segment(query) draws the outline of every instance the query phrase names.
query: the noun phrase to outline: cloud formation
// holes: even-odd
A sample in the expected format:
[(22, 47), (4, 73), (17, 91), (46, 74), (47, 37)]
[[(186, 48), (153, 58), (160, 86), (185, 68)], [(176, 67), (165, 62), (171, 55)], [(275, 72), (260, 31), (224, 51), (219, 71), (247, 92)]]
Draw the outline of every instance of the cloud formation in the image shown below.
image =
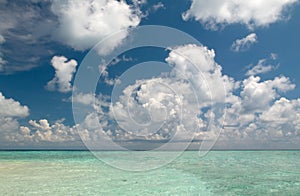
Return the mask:
[[(90, 48), (104, 38), (122, 30), (127, 30), (131, 27), (136, 27), (140, 22), (139, 10), (135, 7), (128, 5), (125, 1), (109, 0), (100, 0), (82, 1), (70, 0), (64, 1), (56, 0), (52, 2), (51, 10), (58, 17), (59, 25), (57, 31), (56, 38), (60, 41), (76, 50), (85, 50)], [(128, 34), (124, 33), (111, 42), (109, 46), (103, 46), (101, 53), (106, 53), (118, 45)]]
[(142, 15), (138, 5), (129, 4), (124, 1), (110, 0), (90, 0), (86, 1), (66, 0), (62, 1), (58, 0), (50, 1), (37, 0), (33, 1), (4, 1), (0, 2), (0, 44), (5, 41), (5, 48), (0, 48), (0, 71), (6, 74), (10, 74), (19, 71), (29, 70), (35, 67), (39, 66), (39, 62), (50, 55), (53, 55), (53, 51), (57, 50), (57, 44), (59, 43), (77, 50), (85, 50), (90, 48), (100, 41), (113, 33), (124, 30), (126, 30), (113, 40), (107, 45), (99, 48), (99, 53), (106, 54), (119, 44), (127, 36), (128, 32), (131, 27), (136, 27), (140, 22)]
[[(59, 143), (59, 146), (64, 146), (64, 142), (70, 142), (72, 143), (67, 143), (66, 147), (73, 147), (79, 144), (80, 146), (80, 138), (77, 131), (77, 124), (71, 127), (64, 124), (62, 119), (55, 122), (51, 125), (46, 119), (42, 119), (38, 121), (32, 120), (29, 121), (29, 126), (21, 126), (19, 122), (21, 119), (29, 116), (29, 108), (23, 105), (11, 98), (5, 98), (0, 91), (0, 135), (1, 147), (11, 147), (12, 142), (16, 148), (26, 144), (26, 147), (31, 146), (36, 146), (43, 147), (43, 144), (46, 145), (50, 143)], [(37, 145), (42, 142), (43, 142), (42, 146)]]
[(51, 61), (51, 65), (54, 67), (55, 71), (55, 76), (52, 80), (47, 83), (46, 88), (51, 91), (58, 90), (59, 92), (66, 93), (71, 91), (72, 89), (71, 80), (72, 82), (73, 75), (76, 71), (77, 62), (73, 59), (68, 61), (67, 57), (61, 56), (54, 56)]
[(224, 1), (214, 0), (207, 1), (203, 0), (192, 0), (192, 3), (189, 9), (182, 16), (184, 20), (193, 19), (200, 22), (207, 28), (212, 30), (216, 30), (221, 27), (228, 25), (237, 23), (246, 25), (250, 29), (257, 27), (264, 27), (276, 22), (280, 20), (283, 20), (288, 18), (286, 11), (287, 8), (299, 1), (295, 0), (271, 0), (267, 1), (259, 0), (246, 1), (242, 0), (222, 0)]
[[(288, 77), (282, 75), (268, 80), (263, 80), (259, 77), (251, 75), (240, 81), (236, 81), (232, 78), (222, 73), (222, 67), (215, 62), (215, 52), (204, 46), (190, 45), (185, 45), (172, 48), (166, 61), (173, 68), (169, 74), (149, 79), (139, 80), (125, 88), (118, 100), (111, 105), (106, 101), (102, 100), (103, 105), (99, 109), (100, 128), (95, 121), (97, 114), (91, 114), (86, 120), (87, 130), (94, 130), (90, 132), (96, 138), (97, 132), (117, 140), (131, 140), (135, 139), (154, 140), (167, 140), (173, 137), (180, 141), (187, 141), (192, 137), (197, 140), (218, 138), (218, 128), (222, 127), (223, 131), (219, 139), (219, 146), (224, 147), (243, 148), (245, 144), (254, 147), (258, 144), (276, 147), (276, 141), (284, 141), (290, 147), (295, 147), (300, 139), (298, 132), (300, 125), (297, 113), (299, 109), (299, 100), (289, 100), (283, 97), (284, 93), (293, 90), (295, 86)], [(226, 112), (225, 124), (222, 124)], [(288, 113), (295, 114), (289, 117)], [(273, 120), (278, 120), (274, 125)]]
[(77, 131), (76, 126), (71, 127), (64, 125), (62, 120), (58, 121), (51, 125), (49, 124), (48, 120), (44, 119), (42, 119), (38, 121), (38, 122), (34, 120), (29, 120), (30, 127), (26, 126), (20, 126), (20, 129), (18, 133), (14, 135), (9, 138), (13, 141), (18, 142), (30, 142), (35, 143), (44, 142), (57, 143), (77, 141), (80, 140)]
[[(223, 111), (225, 104), (233, 102), (234, 98), (232, 91), (240, 85), (227, 75), (222, 74), (222, 67), (215, 62), (215, 52), (204, 46), (199, 46), (190, 44), (176, 47), (170, 49), (171, 51), (165, 61), (173, 68), (170, 72), (148, 79), (136, 80), (134, 84), (129, 85), (123, 89), (122, 93), (119, 98), (110, 104), (110, 99), (105, 99), (101, 98), (96, 106), (97, 115), (92, 113), (87, 116), (84, 124), (90, 135), (88, 139), (101, 137), (103, 134), (114, 140), (121, 141), (141, 139), (149, 141), (166, 140), (188, 141), (197, 136), (201, 139), (213, 139), (217, 137), (222, 121), (218, 119), (222, 117)], [(81, 95), (80, 97), (90, 97)], [(89, 103), (84, 101), (80, 103)], [(227, 95), (226, 90), (229, 92)]]
[(16, 101), (15, 100), (11, 98), (6, 98), (0, 91), (0, 138), (1, 142), (5, 142), (4, 143), (8, 141), (8, 135), (13, 134), (14, 134), (18, 131), (19, 127), (19, 119), (27, 117), (29, 114), (29, 108), (26, 106), (21, 105), (20, 102)]
[(244, 38), (235, 40), (231, 47), (232, 50), (236, 52), (245, 51), (249, 49), (253, 44), (258, 42), (257, 37), (258, 36), (254, 33), (252, 33), (250, 34), (245, 37)]
[(5, 117), (25, 117), (29, 115), (29, 110), (27, 106), (23, 106), (19, 103), (21, 102), (16, 101), (11, 98), (9, 99), (5, 98), (3, 94), (0, 91), (0, 106), (1, 110), (0, 111), (0, 116)]
[[(296, 87), (288, 77), (282, 75), (268, 80), (263, 80), (258, 76), (252, 75), (238, 82), (223, 73), (221, 65), (215, 62), (215, 51), (206, 47), (191, 44), (172, 48), (165, 61), (172, 67), (171, 72), (147, 79), (140, 79), (124, 88), (121, 95), (112, 102), (110, 97), (106, 95), (80, 94), (73, 96), (73, 101), (85, 105), (90, 105), (94, 110), (89, 113), (81, 124), (70, 126), (65, 125), (63, 121), (56, 121), (51, 125), (47, 119), (42, 119), (38, 121), (30, 120), (28, 126), (20, 126), (15, 118), (27, 117), (29, 109), (15, 101), (2, 96), (2, 103), (18, 109), (14, 110), (5, 109), (5, 114), (0, 114), (7, 119), (1, 118), (6, 127), (10, 126), (14, 134), (6, 134), (6, 138), (11, 141), (37, 144), (42, 142), (51, 143), (61, 143), (68, 142), (69, 145), (80, 140), (77, 131), (85, 142), (93, 142), (105, 141), (105, 137), (117, 142), (122, 141), (166, 141), (170, 139), (174, 141), (209, 140), (219, 137), (217, 146), (227, 148), (260, 147), (258, 144), (271, 147), (279, 146), (278, 142), (284, 141), (281, 145), (289, 147), (299, 147), (300, 135), (300, 118), (298, 114), (300, 110), (300, 99), (289, 100), (282, 95), (287, 92), (292, 90)], [(222, 130), (220, 137), (218, 130), (221, 126)], [(7, 120), (9, 116), (13, 120)], [(222, 123), (225, 117), (225, 124)]]
[(257, 75), (267, 73), (275, 69), (280, 65), (278, 64), (275, 66), (271, 64), (271, 62), (276, 60), (277, 59), (277, 55), (273, 53), (272, 53), (269, 58), (260, 59), (256, 65), (251, 68), (246, 72), (246, 76)]

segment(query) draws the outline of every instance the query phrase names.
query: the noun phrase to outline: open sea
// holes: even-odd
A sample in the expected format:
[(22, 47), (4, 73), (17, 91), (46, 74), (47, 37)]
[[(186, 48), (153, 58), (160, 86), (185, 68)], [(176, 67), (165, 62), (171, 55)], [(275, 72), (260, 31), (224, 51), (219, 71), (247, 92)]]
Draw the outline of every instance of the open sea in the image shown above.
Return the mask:
[[(144, 171), (134, 172), (117, 169), (99, 160), (90, 151), (0, 151), (0, 195), (206, 195), (300, 195), (300, 151), (212, 151), (203, 157), (198, 156), (198, 152), (194, 151), (187, 151), (175, 160), (168, 164), (162, 167), (148, 171)], [(125, 159), (132, 159), (132, 153), (144, 153), (142, 152), (134, 152), (128, 153), (120, 151), (107, 151), (101, 152), (103, 156), (108, 157), (112, 160)], [(171, 152), (159, 152), (167, 154)]]

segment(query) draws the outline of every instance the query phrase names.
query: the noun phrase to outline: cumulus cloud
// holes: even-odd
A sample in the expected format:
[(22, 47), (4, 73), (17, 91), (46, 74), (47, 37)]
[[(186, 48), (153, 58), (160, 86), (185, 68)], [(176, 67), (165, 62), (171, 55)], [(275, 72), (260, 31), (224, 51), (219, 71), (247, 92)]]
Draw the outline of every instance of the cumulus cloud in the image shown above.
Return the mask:
[(80, 139), (77, 130), (78, 125), (68, 126), (64, 124), (63, 120), (59, 120), (51, 124), (46, 119), (42, 119), (38, 121), (32, 120), (29, 121), (29, 126), (24, 126), (20, 125), (20, 119), (24, 118), (29, 116), (29, 108), (17, 101), (11, 98), (6, 98), (0, 91), (0, 133), (1, 147), (5, 147), (6, 145), (11, 147), (11, 142), (13, 142), (15, 147), (26, 144), (31, 146), (35, 146), (37, 144), (41, 142), (52, 143), (59, 143), (63, 145), (65, 141), (66, 142), (71, 142), (69, 147), (75, 146)]
[(277, 55), (273, 53), (271, 53), (270, 58), (260, 59), (256, 65), (251, 68), (246, 72), (246, 76), (257, 75), (267, 73), (275, 69), (279, 66), (278, 64), (275, 66), (271, 64), (271, 62), (277, 59)]
[[(158, 78), (153, 79), (137, 81), (135, 85), (131, 85), (124, 90), (124, 94), (120, 98), (110, 109), (111, 113), (110, 116), (116, 120), (122, 129), (137, 136), (147, 136), (155, 134), (157, 133), (163, 137), (168, 138), (173, 135), (174, 128), (182, 126), (182, 130), (188, 131), (195, 130), (195, 127), (201, 126), (201, 124), (196, 125), (197, 119), (196, 121), (197, 115), (201, 112), (196, 108), (197, 104), (196, 99), (191, 97), (193, 93), (189, 85), (180, 82), (172, 79)], [(189, 99), (182, 96), (190, 96)]]
[(261, 82), (259, 77), (250, 76), (250, 77), (244, 80), (243, 83), (243, 88), (240, 94), (242, 101), (243, 112), (249, 113), (250, 112), (261, 112), (268, 108), (272, 102), (273, 101), (279, 96), (278, 92), (285, 92), (291, 90), (295, 88), (295, 85), (290, 82), (289, 78), (283, 76), (277, 77), (274, 79)]
[[(299, 147), (298, 143), (300, 138), (297, 134), (299, 126), (298, 115), (293, 116), (299, 109), (297, 104), (300, 100), (289, 100), (283, 97), (282, 98), (282, 93), (292, 90), (296, 87), (287, 77), (283, 76), (275, 77), (274, 79), (262, 81), (260, 77), (251, 76), (243, 80), (241, 87), (241, 91), (236, 97), (236, 101), (228, 106), (226, 114), (226, 123), (234, 126), (224, 127), (224, 131), (220, 136), (219, 140), (223, 147), (244, 148), (295, 148)], [(292, 115), (288, 117), (288, 120), (281, 117), (286, 116), (290, 112)], [(292, 136), (287, 138), (287, 134)], [(283, 143), (277, 142), (279, 141), (283, 141)]]
[(1, 108), (0, 112), (0, 116), (3, 117), (25, 117), (29, 115), (29, 110), (27, 106), (23, 106), (19, 103), (21, 102), (16, 101), (11, 98), (9, 99), (5, 98), (3, 94), (0, 91), (0, 108)]
[(77, 126), (70, 127), (63, 124), (64, 123), (60, 120), (51, 125), (50, 124), (47, 119), (42, 119), (38, 121), (38, 122), (34, 120), (29, 120), (30, 127), (26, 126), (20, 126), (20, 129), (18, 133), (10, 136), (10, 140), (17, 142), (36, 142), (34, 143), (43, 142), (70, 142), (79, 140), (79, 136), (77, 132)]
[(51, 91), (58, 90), (59, 92), (66, 93), (72, 90), (72, 86), (71, 83), (73, 76), (73, 75), (76, 71), (77, 62), (73, 59), (68, 61), (67, 57), (61, 56), (54, 56), (51, 61), (51, 63), (55, 70), (55, 76), (52, 80), (48, 82), (46, 88)]
[(171, 65), (172, 69), (169, 73), (165, 73), (149, 79), (138, 80), (124, 88), (120, 96), (110, 104), (110, 99), (99, 101), (97, 108), (98, 116), (92, 113), (87, 116), (84, 123), (85, 127), (90, 133), (88, 139), (97, 138), (103, 133), (112, 139), (119, 141), (140, 139), (145, 140), (167, 140), (172, 138), (176, 140), (185, 141), (189, 141), (196, 135), (201, 139), (214, 139), (218, 135), (218, 131), (222, 122), (217, 120), (222, 114), (222, 107), (228, 102), (234, 101), (233, 90), (239, 87), (239, 84), (234, 81), (233, 78), (223, 74), (221, 66), (215, 62), (215, 52), (207, 47), (189, 44), (191, 45), (187, 45), (170, 48), (171, 52), (165, 61)]
[[(212, 140), (218, 137), (220, 147), (250, 147), (257, 147), (258, 142), (267, 145), (279, 141), (284, 141), (291, 146), (299, 146), (300, 137), (300, 115), (300, 99), (289, 100), (283, 97), (284, 93), (293, 90), (295, 86), (288, 77), (282, 75), (268, 80), (263, 80), (258, 76), (251, 75), (239, 82), (221, 72), (222, 68), (215, 60), (215, 51), (206, 47), (189, 44), (170, 48), (170, 53), (165, 60), (171, 67), (171, 71), (148, 79), (140, 79), (125, 87), (115, 101), (106, 95), (85, 94), (81, 93), (73, 95), (73, 101), (84, 106), (92, 106), (92, 111), (86, 115), (82, 123), (72, 126), (65, 125), (63, 121), (57, 121), (52, 124), (44, 118), (38, 121), (30, 120), (28, 126), (19, 126), (17, 119), (28, 115), (28, 108), (13, 100), (0, 96), (1, 107), (13, 107), (19, 110), (12, 110), (5, 108), (0, 112), (0, 116), (6, 116), (6, 118), (0, 118), (2, 129), (10, 128), (17, 131), (5, 137), (13, 141), (22, 142), (32, 142), (39, 143), (43, 142), (54, 143), (75, 142), (80, 139), (76, 132), (79, 131), (81, 138), (86, 142), (94, 141), (98, 144), (108, 139), (118, 142), (139, 140), (144, 141), (169, 141), (172, 137), (173, 141)], [(223, 131), (219, 138), (218, 132), (220, 127)], [(272, 54), (270, 58), (275, 59), (276, 55)], [(66, 57), (61, 62), (66, 63)], [(222, 124), (225, 117), (225, 125)]]
[(5, 143), (8, 139), (8, 135), (13, 134), (19, 129), (19, 119), (27, 117), (29, 114), (29, 108), (26, 106), (21, 105), (21, 103), (11, 98), (6, 98), (0, 91), (0, 136), (1, 142)]
[[(64, 1), (54, 0), (51, 9), (54, 14), (58, 16), (59, 24), (57, 31), (56, 38), (67, 45), (77, 50), (85, 50), (90, 48), (104, 38), (122, 30), (127, 30), (131, 27), (136, 27), (140, 22), (139, 10), (135, 7), (128, 5), (125, 1), (109, 0), (98, 0), (82, 1), (70, 0)], [(100, 54), (105, 54), (118, 45), (127, 36), (127, 32), (121, 34), (109, 43), (109, 45), (101, 47)]]
[[(148, 79), (138, 80), (133, 84), (126, 87), (117, 101), (110, 104), (107, 100), (104, 108), (100, 109), (101, 113), (98, 120), (93, 113), (86, 120), (87, 130), (93, 130), (92, 134), (95, 139), (97, 132), (116, 140), (132, 140), (136, 139), (153, 140), (167, 140), (175, 136), (177, 140), (187, 141), (192, 137), (198, 140), (218, 138), (218, 128), (222, 126), (223, 132), (219, 139), (219, 144), (223, 147), (244, 147), (243, 143), (252, 147), (259, 143), (267, 145), (272, 144), (276, 147), (275, 140), (284, 140), (292, 146), (297, 145), (300, 124), (297, 113), (299, 109), (299, 100), (289, 100), (281, 96), (285, 93), (295, 89), (295, 85), (291, 82), (289, 78), (282, 75), (268, 80), (263, 80), (259, 77), (251, 75), (241, 81), (236, 81), (232, 78), (222, 73), (222, 67), (215, 62), (215, 52), (205, 46), (187, 45), (172, 48), (166, 60), (172, 67), (171, 73)], [(226, 119), (223, 127), (222, 120), (226, 112)], [(276, 59), (276, 55), (272, 54), (270, 59)], [(95, 119), (100, 121), (100, 125), (95, 123)], [(289, 117), (289, 112), (294, 115)], [(272, 118), (277, 123), (272, 123)]]
[(232, 44), (231, 49), (236, 52), (245, 51), (249, 49), (253, 44), (258, 42), (257, 39), (257, 35), (254, 33), (252, 33), (250, 34), (245, 37), (241, 39), (238, 39)]
[(287, 8), (295, 4), (298, 0), (271, 0), (267, 1), (259, 0), (248, 1), (240, 0), (225, 0), (221, 1), (217, 0), (212, 0), (208, 1), (202, 0), (192, 0), (191, 6), (182, 16), (184, 20), (187, 20), (193, 18), (203, 24), (206, 28), (214, 30), (224, 26), (237, 23), (241, 24), (245, 24), (248, 28), (252, 29), (256, 27), (264, 27), (276, 22), (280, 20), (283, 20), (288, 18), (286, 11)]

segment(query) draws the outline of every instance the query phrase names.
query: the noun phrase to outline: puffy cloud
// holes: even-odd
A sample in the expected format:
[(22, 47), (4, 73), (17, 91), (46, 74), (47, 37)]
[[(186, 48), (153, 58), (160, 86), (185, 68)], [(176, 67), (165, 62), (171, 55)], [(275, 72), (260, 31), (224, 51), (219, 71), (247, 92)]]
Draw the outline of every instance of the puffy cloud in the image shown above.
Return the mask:
[(285, 99), (287, 98), (282, 97), (273, 104), (269, 109), (265, 111), (260, 115), (260, 119), (266, 122), (277, 124), (281, 124), (290, 123), (295, 124), (295, 129), (297, 124), (298, 128), (299, 128), (300, 122), (300, 99), (291, 100)]
[[(240, 125), (234, 129), (230, 130), (224, 130), (226, 131), (223, 136), (223, 138), (230, 138), (232, 143), (239, 143), (238, 140), (245, 142), (244, 145), (250, 145), (251, 148), (255, 148), (259, 144), (264, 148), (268, 147), (275, 148), (298, 148), (300, 139), (300, 120), (299, 111), (300, 101), (299, 99), (289, 100), (283, 97), (277, 100), (269, 107), (263, 111), (254, 116), (252, 120), (248, 122), (242, 120), (242, 118), (239, 118)], [(240, 117), (244, 116), (244, 114), (241, 114)]]
[(260, 81), (260, 77), (258, 77), (250, 76), (249, 78), (244, 80), (243, 83), (243, 88), (240, 94), (242, 101), (242, 105), (245, 113), (254, 112), (261, 112), (268, 108), (269, 107), (271, 102), (275, 100), (279, 95), (278, 92), (285, 92), (291, 90), (295, 88), (295, 85), (290, 82), (289, 78), (287, 78), (283, 76), (277, 77), (273, 80), (269, 80), (261, 82)]
[[(178, 141), (188, 141), (192, 138), (200, 140), (212, 140), (218, 137), (218, 131), (222, 124), (226, 112), (226, 119), (223, 134), (219, 137), (220, 144), (224, 148), (230, 144), (242, 147), (240, 141), (244, 141), (252, 147), (259, 142), (272, 143), (272, 138), (283, 139), (288, 132), (280, 134), (283, 128), (294, 127), (300, 127), (299, 123), (294, 119), (297, 123), (279, 121), (277, 125), (265, 125), (266, 118), (273, 109), (278, 107), (278, 101), (283, 99), (280, 94), (294, 89), (295, 85), (285, 76), (280, 76), (273, 79), (262, 81), (260, 77), (251, 76), (241, 81), (237, 81), (222, 73), (222, 67), (215, 62), (215, 52), (204, 46), (190, 45), (185, 45), (172, 48), (166, 60), (172, 67), (170, 73), (148, 79), (138, 80), (123, 89), (122, 93), (118, 99), (110, 103), (110, 99), (99, 101), (94, 108), (98, 108), (98, 114), (92, 113), (87, 116), (84, 123), (85, 130), (84, 137), (86, 141), (102, 139), (106, 137), (116, 141), (149, 140), (157, 140), (166, 141), (172, 138)], [(290, 111), (297, 116), (297, 104), (285, 104), (278, 114), (284, 110)], [(291, 128), (291, 132), (296, 136), (297, 129)], [(288, 138), (288, 142), (294, 141)], [(269, 127), (273, 127), (274, 131)]]
[(3, 142), (7, 142), (8, 138), (9, 135), (15, 133), (19, 128), (19, 124), (18, 120), (21, 118), (27, 117), (29, 114), (29, 108), (26, 106), (21, 105), (20, 102), (13, 100), (15, 99), (9, 98), (9, 99), (3, 96), (3, 95), (0, 91), (0, 135), (1, 143)]
[[(170, 48), (169, 56), (165, 60), (171, 67), (171, 71), (149, 79), (137, 80), (132, 84), (124, 88), (119, 98), (111, 103), (111, 98), (100, 94), (97, 98), (94, 94), (73, 94), (73, 102), (79, 103), (83, 105), (92, 105), (94, 111), (88, 114), (82, 124), (67, 127), (62, 121), (57, 121), (52, 124), (45, 119), (37, 121), (29, 120), (29, 126), (20, 126), (17, 119), (28, 116), (28, 108), (13, 100), (6, 98), (0, 93), (0, 130), (13, 130), (13, 134), (6, 134), (3, 138), (17, 142), (41, 143), (43, 142), (54, 143), (76, 142), (80, 140), (77, 132), (78, 130), (84, 141), (103, 141), (105, 137), (118, 141), (135, 140), (157, 140), (166, 141), (176, 135), (176, 139), (180, 141), (187, 141), (194, 137), (194, 139), (213, 139), (218, 137), (218, 129), (221, 125), (226, 110), (226, 119), (223, 134), (219, 137), (220, 145), (225, 148), (228, 144), (257, 146), (257, 142), (270, 143), (280, 140), (284, 140), (291, 145), (298, 146), (300, 125), (300, 99), (290, 100), (283, 98), (281, 94), (294, 89), (295, 85), (291, 83), (290, 79), (284, 76), (280, 76), (264, 81), (260, 77), (252, 75), (241, 81), (236, 81), (232, 78), (222, 73), (222, 67), (215, 60), (215, 51), (206, 47), (192, 44)], [(61, 89), (71, 89), (70, 81), (78, 63), (69, 61), (64, 57), (56, 57), (52, 59), (62, 73), (56, 74), (55, 85), (59, 86), (59, 81), (64, 81)], [(270, 59), (275, 59), (277, 55), (272, 54)], [(62, 80), (58, 77), (68, 78)]]
[(166, 140), (171, 139), (188, 141), (196, 136), (200, 139), (214, 139), (218, 135), (218, 131), (222, 122), (216, 121), (222, 114), (226, 103), (234, 101), (233, 90), (239, 87), (239, 84), (227, 75), (222, 74), (221, 66), (215, 62), (215, 52), (205, 47), (192, 44), (170, 48), (171, 51), (165, 61), (173, 67), (170, 72), (148, 79), (138, 80), (124, 88), (120, 96), (110, 104), (110, 99), (99, 101), (98, 110), (98, 120), (93, 113), (88, 115), (84, 123), (85, 127), (90, 133), (87, 139), (98, 138), (100, 134), (104, 134), (114, 140), (132, 140), (136, 139), (149, 140)]
[(258, 65), (256, 65), (247, 71), (246, 76), (250, 76), (254, 75), (263, 74), (269, 72), (273, 70), (280, 65), (274, 66), (273, 65), (268, 63), (270, 60), (275, 60), (277, 59), (277, 55), (272, 53), (270, 59), (260, 59), (257, 64)]
[(224, 102), (227, 97), (225, 91), (229, 92), (228, 95), (230, 95), (230, 92), (238, 87), (238, 83), (236, 83), (231, 77), (222, 74), (222, 67), (215, 62), (215, 54), (214, 50), (210, 50), (206, 47), (202, 46), (190, 45), (186, 45), (175, 48), (170, 52), (169, 56), (166, 60), (169, 64), (174, 65), (173, 73), (177, 77), (183, 79), (188, 79), (196, 90), (201, 102), (209, 101), (213, 100), (213, 102)]
[(72, 88), (71, 81), (76, 70), (77, 62), (74, 60), (73, 59), (68, 61), (66, 57), (62, 56), (54, 56), (51, 61), (51, 63), (55, 70), (55, 76), (52, 80), (48, 82), (46, 88), (51, 91), (58, 90), (59, 92), (66, 93), (72, 90)]
[(253, 46), (253, 44), (258, 42), (257, 39), (257, 35), (254, 33), (252, 33), (243, 38), (242, 39), (238, 39), (232, 44), (231, 49), (236, 52), (245, 51), (249, 49), (252, 44)]
[(16, 134), (10, 136), (10, 140), (17, 142), (62, 142), (75, 141), (79, 140), (79, 136), (77, 132), (77, 126), (70, 127), (63, 124), (62, 121), (56, 121), (54, 124), (50, 125), (47, 119), (42, 119), (37, 122), (38, 121), (31, 120), (29, 121), (30, 127), (25, 126), (21, 126), (19, 132)]
[[(77, 50), (85, 50), (92, 47), (102, 39), (112, 34), (120, 31), (129, 29), (131, 27), (136, 27), (140, 21), (139, 10), (135, 7), (130, 6), (125, 1), (109, 0), (92, 0), (86, 1), (68, 0), (64, 1), (56, 0), (52, 4), (51, 10), (58, 16), (59, 24), (56, 37), (60, 41)], [(123, 33), (109, 43), (109, 45), (101, 47), (100, 51), (102, 55), (108, 52), (120, 43), (127, 35), (127, 33)]]
[[(167, 78), (156, 78), (153, 79), (137, 81), (134, 85), (129, 86), (123, 91), (124, 93), (120, 98), (110, 109), (110, 117), (115, 119), (122, 129), (137, 136), (149, 136), (157, 133), (166, 139), (167, 138), (174, 134), (175, 128), (181, 126), (186, 132), (194, 130), (203, 126), (197, 119), (197, 117), (200, 113), (200, 109), (197, 105), (197, 101), (194, 97), (191, 85), (180, 82), (179, 80)], [(190, 135), (186, 135), (187, 139)]]
[[(10, 98), (9, 99), (3, 96), (0, 91), (0, 130), (1, 148), (14, 142), (15, 147), (25, 144), (32, 146), (40, 142), (46, 142), (51, 143), (56, 142), (60, 143), (65, 142), (72, 142), (81, 141), (77, 131), (78, 124), (70, 127), (63, 124), (63, 120), (56, 121), (52, 126), (46, 119), (42, 119), (38, 121), (30, 120), (29, 123), (30, 126), (20, 126), (19, 120), (29, 116), (29, 108)], [(74, 146), (75, 142), (70, 145)]]
[(250, 77), (244, 80), (242, 85), (240, 94), (236, 97), (236, 101), (228, 106), (226, 114), (226, 124), (231, 126), (224, 126), (224, 130), (219, 139), (222, 147), (241, 148), (298, 148), (300, 139), (298, 132), (299, 132), (300, 124), (297, 113), (299, 109), (299, 100), (291, 100), (281, 97), (281, 93), (294, 89), (295, 85), (291, 83), (289, 79), (283, 76), (277, 77), (272, 80), (261, 81), (259, 77), (250, 76)]
[(299, 1), (297, 0), (271, 0), (267, 1), (259, 0), (246, 1), (242, 0), (225, 0), (221, 1), (217, 0), (212, 0), (208, 1), (202, 0), (192, 0), (191, 7), (182, 15), (184, 20), (187, 20), (193, 18), (203, 24), (206, 28), (210, 29), (215, 30), (223, 26), (238, 23), (247, 25), (247, 27), (251, 29), (255, 27), (260, 27), (267, 26), (272, 23), (288, 18), (288, 17), (285, 11), (287, 7), (289, 7)]
[(23, 106), (19, 103), (21, 102), (16, 101), (11, 98), (9, 99), (5, 98), (1, 92), (0, 93), (0, 117), (25, 117), (29, 115), (29, 110), (27, 106)]

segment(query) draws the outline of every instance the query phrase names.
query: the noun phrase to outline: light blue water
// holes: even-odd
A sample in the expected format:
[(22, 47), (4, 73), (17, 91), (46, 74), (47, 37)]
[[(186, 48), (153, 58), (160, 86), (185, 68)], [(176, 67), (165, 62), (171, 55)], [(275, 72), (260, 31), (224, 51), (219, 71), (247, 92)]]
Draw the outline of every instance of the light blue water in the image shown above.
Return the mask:
[[(199, 157), (197, 152), (187, 151), (180, 157), (166, 166), (155, 170), (144, 172), (132, 172), (124, 171), (110, 167), (97, 159), (89, 152), (85, 151), (42, 151), (12, 152), (4, 151), (0, 153), (0, 195), (300, 195), (300, 151), (212, 151), (204, 157)], [(119, 157), (131, 159), (130, 155), (123, 152), (101, 152), (105, 156), (110, 157), (117, 160)]]

